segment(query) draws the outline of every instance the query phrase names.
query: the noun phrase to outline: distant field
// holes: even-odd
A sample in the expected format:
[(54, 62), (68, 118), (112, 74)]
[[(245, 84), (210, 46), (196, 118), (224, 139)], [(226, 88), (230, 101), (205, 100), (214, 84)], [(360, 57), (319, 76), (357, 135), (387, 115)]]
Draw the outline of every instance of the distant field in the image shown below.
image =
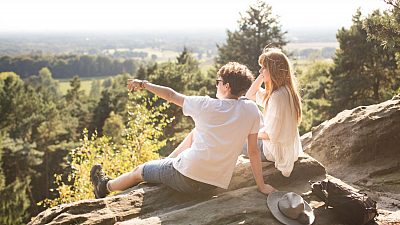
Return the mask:
[[(131, 51), (142, 52), (147, 52), (150, 59), (153, 54), (157, 55), (157, 62), (175, 61), (180, 52), (178, 52), (167, 50), (163, 50), (148, 48), (143, 49), (134, 49)], [(317, 42), (315, 43), (288, 43), (284, 50), (292, 51), (296, 49), (300, 50), (309, 49), (322, 49), (326, 47), (330, 47), (339, 48), (339, 42)], [(100, 77), (81, 78), (81, 86), (82, 90), (85, 90), (86, 95), (90, 95), (91, 85), (93, 79), (100, 79), (102, 82), (110, 76), (104, 76)], [(213, 67), (213, 60), (209, 58), (206, 58), (206, 54), (203, 54), (202, 60), (200, 60), (200, 68), (203, 75), (207, 75), (209, 70)], [(69, 79), (59, 79), (60, 86), (61, 92), (65, 95), (70, 88)], [(313, 63), (310, 59), (303, 59), (301, 60), (296, 60), (292, 63), (297, 67), (303, 67), (309, 65)], [(198, 54), (194, 52), (193, 57), (197, 59)], [(127, 50), (125, 49), (117, 49), (120, 50)], [(326, 60), (331, 61), (331, 58)]]
[(337, 42), (317, 42), (313, 43), (288, 43), (284, 49), (290, 51), (292, 51), (296, 49), (300, 50), (309, 49), (322, 49), (326, 47), (330, 47), (339, 48), (339, 43)]
[[(113, 76), (100, 76), (98, 77), (84, 78), (80, 78), (81, 82), (81, 90), (84, 90), (86, 95), (88, 95), (90, 94), (91, 86), (93, 80), (100, 80), (101, 83), (106, 79)], [(65, 95), (70, 88), (70, 80), (72, 79), (58, 79), (62, 95)]]
[[(84, 90), (86, 95), (88, 95), (90, 94), (91, 86), (93, 80), (100, 80), (101, 83), (106, 79), (113, 76), (98, 76), (100, 77), (80, 78), (81, 82), (81, 90)], [(62, 95), (65, 95), (70, 88), (70, 81), (72, 78), (70, 79), (57, 79), (59, 82), (59, 84)], [(210, 62), (205, 62), (204, 65), (200, 65), (200, 69), (203, 75), (207, 75), (208, 74), (208, 70), (212, 68), (213, 66), (213, 64), (208, 63)]]

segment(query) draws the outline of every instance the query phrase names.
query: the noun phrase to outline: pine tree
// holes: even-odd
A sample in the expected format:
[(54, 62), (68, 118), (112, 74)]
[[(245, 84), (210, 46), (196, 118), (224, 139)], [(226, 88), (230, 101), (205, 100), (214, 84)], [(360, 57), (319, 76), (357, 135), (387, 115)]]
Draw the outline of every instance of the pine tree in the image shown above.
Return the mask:
[(397, 53), (398, 60), (400, 61), (400, 0), (384, 0), (390, 8), (382, 13), (377, 9), (364, 20), (363, 25), (367, 32), (369, 39), (374, 39), (382, 42), (382, 45), (387, 48), (392, 50)]
[(18, 178), (10, 184), (6, 185), (6, 178), (4, 175), (2, 166), (3, 162), (2, 157), (2, 143), (1, 145), (2, 138), (0, 133), (0, 216), (0, 224), (8, 225), (21, 224), (25, 223), (29, 217), (29, 213), (27, 212), (30, 202), (28, 198), (26, 193), (26, 189), (30, 181), (29, 178), (24, 181), (22, 181)]
[(91, 90), (89, 96), (94, 99), (99, 99), (101, 94), (101, 84), (100, 80), (96, 79), (97, 80), (93, 79), (92, 82), (91, 86)]
[(375, 40), (367, 41), (367, 34), (363, 27), (363, 20), (359, 9), (353, 17), (353, 24), (349, 30), (342, 28), (337, 35), (337, 39), (340, 44), (340, 49), (338, 49), (334, 58), (334, 68), (331, 72), (333, 85), (333, 91), (332, 102), (335, 110), (335, 114), (345, 109), (350, 109), (362, 105), (374, 104), (392, 97), (394, 88), (394, 80), (399, 77), (394, 53), (382, 48), (381, 42)]
[(266, 46), (272, 46), (277, 48), (281, 48), (287, 44), (288, 42), (283, 39), (286, 32), (282, 32), (278, 16), (272, 18), (272, 7), (268, 5), (263, 1), (257, 0), (256, 4), (252, 6), (247, 10), (245, 15), (240, 14), (241, 18), (238, 22), (239, 26), (239, 31), (227, 31), (228, 39), (227, 37), (226, 43), (221, 46), (217, 45), (219, 53), (219, 57), (216, 58), (217, 68), (218, 68), (230, 61), (235, 61), (247, 65), (254, 74), (258, 74), (259, 67), (258, 62), (258, 58)]

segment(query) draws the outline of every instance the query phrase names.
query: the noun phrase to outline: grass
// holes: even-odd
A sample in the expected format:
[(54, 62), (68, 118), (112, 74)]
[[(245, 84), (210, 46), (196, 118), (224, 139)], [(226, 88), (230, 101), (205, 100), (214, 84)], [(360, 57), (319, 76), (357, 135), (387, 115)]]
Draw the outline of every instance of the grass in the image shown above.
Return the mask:
[[(113, 76), (98, 76), (100, 77), (81, 78), (80, 77), (81, 83), (81, 90), (84, 90), (86, 95), (89, 95), (91, 90), (92, 81), (95, 80), (100, 80), (101, 84), (106, 79)], [(67, 92), (67, 90), (71, 89), (70, 85), (70, 81), (72, 78), (70, 79), (58, 79), (59, 83), (59, 85), (62, 95), (65, 95)]]
[(311, 49), (322, 49), (326, 47), (330, 47), (339, 48), (339, 43), (337, 42), (316, 42), (312, 43), (288, 43), (284, 48), (285, 50), (292, 51), (296, 49), (298, 50)]

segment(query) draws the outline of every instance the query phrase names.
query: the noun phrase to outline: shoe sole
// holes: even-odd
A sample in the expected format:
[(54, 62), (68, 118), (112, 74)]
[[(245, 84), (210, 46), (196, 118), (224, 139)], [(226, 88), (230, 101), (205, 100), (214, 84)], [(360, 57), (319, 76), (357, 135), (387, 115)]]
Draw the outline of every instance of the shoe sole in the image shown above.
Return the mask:
[[(95, 196), (96, 199), (101, 198), (98, 193), (98, 191), (96, 187), (93, 182), (93, 178), (95, 177), (95, 174), (99, 173), (99, 172), (101, 169), (102, 168), (100, 164), (96, 164), (98, 165), (93, 166), (90, 173), (90, 181), (91, 181), (94, 188), (94, 192)], [(97, 182), (99, 182), (98, 180)]]

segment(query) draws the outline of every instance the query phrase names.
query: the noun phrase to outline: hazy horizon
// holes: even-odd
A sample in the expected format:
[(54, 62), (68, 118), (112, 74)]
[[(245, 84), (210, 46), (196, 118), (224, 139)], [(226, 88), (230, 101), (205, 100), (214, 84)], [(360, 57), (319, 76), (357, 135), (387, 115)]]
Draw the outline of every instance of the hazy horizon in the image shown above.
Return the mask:
[[(76, 33), (95, 32), (100, 33), (123, 32), (127, 33), (134, 32), (144, 33), (149, 32), (185, 32), (229, 30), (237, 30), (237, 22), (240, 18), (240, 12), (244, 15), (251, 5), (255, 4), (256, 0), (239, 0), (225, 1), (195, 0), (190, 1), (178, 0), (170, 1), (152, 0), (142, 1), (114, 0), (101, 0), (97, 1), (89, 0), (63, 0), (57, 1), (45, 0), (41, 1), (17, 0), (0, 0), (0, 5), (3, 11), (0, 15), (0, 33), (67, 33), (72, 32)], [(390, 7), (381, 0), (339, 0), (334, 2), (326, 0), (308, 0), (304, 1), (288, 0), (271, 0), (265, 2), (272, 7), (272, 16), (279, 15), (283, 30), (310, 29), (338, 29), (342, 27), (349, 28), (352, 23), (351, 18), (360, 6), (364, 17), (377, 9), (384, 10)]]

